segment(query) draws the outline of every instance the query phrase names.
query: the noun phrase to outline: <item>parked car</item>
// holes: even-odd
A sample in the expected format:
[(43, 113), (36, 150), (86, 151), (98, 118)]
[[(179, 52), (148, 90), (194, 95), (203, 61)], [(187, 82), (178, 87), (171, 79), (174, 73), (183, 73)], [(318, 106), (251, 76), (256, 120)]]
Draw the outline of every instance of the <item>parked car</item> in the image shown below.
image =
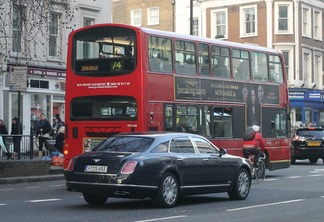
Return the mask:
[(91, 151), (71, 159), (65, 173), (67, 190), (81, 192), (86, 202), (93, 205), (104, 204), (109, 197), (128, 198), (151, 198), (155, 206), (164, 208), (173, 207), (181, 196), (197, 194), (227, 192), (230, 198), (234, 200), (243, 200), (247, 198), (250, 190), (251, 182), (251, 176), (250, 167), (244, 158), (227, 154), (225, 149), (218, 148), (205, 138), (199, 135), (183, 133), (149, 132), (147, 133), (129, 133), (119, 134), (109, 138), (96, 146)]
[(296, 129), (293, 135), (292, 141), (291, 152), (291, 164), (295, 164), (296, 160), (299, 159), (309, 159), (310, 163), (316, 163), (320, 157), (321, 158), (322, 158), (324, 164), (324, 128), (320, 127), (302, 127)]

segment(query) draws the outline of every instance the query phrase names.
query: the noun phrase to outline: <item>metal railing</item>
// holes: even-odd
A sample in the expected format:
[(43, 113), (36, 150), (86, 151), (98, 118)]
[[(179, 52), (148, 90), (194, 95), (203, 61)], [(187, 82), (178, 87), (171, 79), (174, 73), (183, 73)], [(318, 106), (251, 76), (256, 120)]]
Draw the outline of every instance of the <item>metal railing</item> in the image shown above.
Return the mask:
[[(1, 135), (3, 139), (5, 145), (7, 149), (11, 153), (12, 159), (20, 160), (37, 159), (38, 157), (38, 139), (33, 135)], [(43, 147), (44, 154), (48, 156), (49, 150), (53, 144), (51, 139), (49, 142), (46, 146), (48, 147)], [(0, 151), (0, 160), (6, 160), (7, 156), (4, 150), (2, 148)]]

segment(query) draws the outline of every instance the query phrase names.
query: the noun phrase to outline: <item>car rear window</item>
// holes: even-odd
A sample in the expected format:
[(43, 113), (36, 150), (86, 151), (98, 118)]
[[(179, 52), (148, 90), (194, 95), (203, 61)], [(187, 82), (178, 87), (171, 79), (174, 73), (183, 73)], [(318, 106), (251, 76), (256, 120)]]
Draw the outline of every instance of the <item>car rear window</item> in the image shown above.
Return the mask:
[(298, 136), (309, 137), (321, 138), (324, 137), (324, 130), (322, 129), (299, 129), (301, 130), (297, 130), (297, 134)]
[(123, 152), (142, 152), (146, 151), (153, 142), (154, 140), (153, 138), (141, 137), (135, 137), (131, 136), (133, 137), (113, 137), (108, 139), (104, 142), (98, 146), (93, 149), (93, 151), (104, 151)]

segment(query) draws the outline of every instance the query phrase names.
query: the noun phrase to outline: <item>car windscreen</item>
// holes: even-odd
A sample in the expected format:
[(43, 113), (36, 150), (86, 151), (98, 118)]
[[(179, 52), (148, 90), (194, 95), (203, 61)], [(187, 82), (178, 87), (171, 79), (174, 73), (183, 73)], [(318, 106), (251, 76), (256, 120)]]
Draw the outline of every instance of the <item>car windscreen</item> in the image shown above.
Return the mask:
[(305, 129), (301, 129), (297, 131), (297, 135), (299, 136), (306, 137), (319, 138), (323, 138), (324, 136), (324, 131), (323, 129), (313, 130), (306, 129), (304, 130)]
[(112, 137), (108, 139), (104, 142), (94, 148), (92, 151), (98, 151), (119, 152), (143, 152), (147, 150), (153, 142), (155, 140), (152, 138), (142, 137), (138, 137), (130, 136), (132, 137), (126, 136), (120, 136), (116, 137)]

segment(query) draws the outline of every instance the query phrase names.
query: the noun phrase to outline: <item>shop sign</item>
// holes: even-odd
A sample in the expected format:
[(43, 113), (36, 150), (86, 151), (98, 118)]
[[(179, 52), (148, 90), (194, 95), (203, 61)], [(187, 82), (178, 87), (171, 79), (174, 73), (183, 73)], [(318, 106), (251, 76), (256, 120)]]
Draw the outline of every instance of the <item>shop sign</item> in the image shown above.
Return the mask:
[(9, 71), (10, 76), (9, 81), (9, 87), (10, 91), (26, 91), (27, 89), (27, 67), (11, 66)]
[(304, 92), (297, 91), (295, 92), (289, 92), (289, 99), (304, 99), (305, 98), (304, 93)]

